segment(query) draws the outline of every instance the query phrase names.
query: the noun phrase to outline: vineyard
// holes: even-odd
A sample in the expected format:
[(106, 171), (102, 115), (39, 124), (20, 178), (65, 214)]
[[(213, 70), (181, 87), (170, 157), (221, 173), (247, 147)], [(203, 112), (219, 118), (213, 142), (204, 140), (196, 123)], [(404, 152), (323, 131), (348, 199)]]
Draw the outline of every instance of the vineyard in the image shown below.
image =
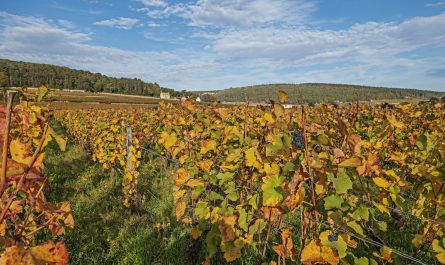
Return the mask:
[[(45, 190), (51, 185), (42, 174), (45, 156), (44, 148), (54, 140), (63, 151), (66, 147), (66, 140), (57, 134), (49, 125), (49, 113), (47, 109), (35, 105), (31, 102), (24, 100), (17, 105), (13, 107), (13, 98), (14, 92), (8, 92), (8, 101), (6, 106), (2, 105), (0, 109), (0, 133), (3, 137), (0, 142), (2, 149), (0, 193), (0, 205), (1, 209), (0, 222), (0, 248), (2, 252), (0, 259), (0, 264), (66, 264), (68, 260), (68, 252), (64, 242), (51, 240), (60, 238), (65, 232), (65, 228), (74, 228), (74, 223), (69, 202), (48, 202), (45, 197)], [(39, 91), (36, 100), (40, 101), (47, 92), (46, 88), (42, 87)]]
[[(211, 264), (244, 260), (246, 254), (256, 256), (259, 264), (445, 264), (444, 203), (445, 187), (445, 103), (425, 103), (375, 106), (366, 104), (300, 106), (286, 110), (282, 105), (287, 99), (287, 94), (279, 92), (278, 101), (270, 106), (237, 106), (231, 107), (199, 106), (189, 100), (177, 105), (160, 103), (158, 108), (98, 109), (83, 108), (54, 111), (54, 119), (62, 125), (71, 138), (89, 150), (92, 160), (102, 165), (104, 171), (122, 178), (123, 205), (135, 215), (141, 212), (141, 204), (156, 197), (147, 197), (139, 184), (141, 180), (140, 167), (156, 156), (162, 158), (174, 169), (172, 190), (176, 220), (164, 220), (157, 225), (159, 231), (167, 230), (170, 222), (177, 222), (188, 231), (193, 240), (202, 242), (205, 256), (199, 263)], [(63, 264), (68, 263), (68, 251), (62, 243), (40, 241), (63, 237), (63, 231), (74, 226), (68, 202), (49, 205), (44, 198), (43, 189), (48, 183), (40, 173), (43, 160), (42, 150), (52, 138), (65, 150), (66, 141), (47, 126), (48, 111), (22, 100), (13, 110), (12, 127), (1, 127), (3, 152), (2, 169), (7, 171), (2, 178), (1, 225), (3, 255), (0, 260), (16, 264), (18, 258), (40, 260), (44, 263)], [(8, 120), (8, 106), (1, 109)], [(50, 233), (43, 233), (43, 228), (49, 229)]]

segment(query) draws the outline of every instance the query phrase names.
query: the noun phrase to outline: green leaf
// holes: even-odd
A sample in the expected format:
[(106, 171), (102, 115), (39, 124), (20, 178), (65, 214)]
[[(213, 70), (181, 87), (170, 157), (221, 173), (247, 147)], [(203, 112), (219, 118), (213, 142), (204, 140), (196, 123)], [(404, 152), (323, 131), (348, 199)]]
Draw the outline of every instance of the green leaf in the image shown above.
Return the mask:
[(347, 244), (343, 239), (342, 237), (338, 236), (338, 239), (335, 241), (330, 241), (328, 237), (330, 237), (328, 236), (334, 232), (330, 231), (325, 231), (320, 234), (320, 239), (322, 244), (327, 247), (334, 248), (336, 249), (340, 258), (344, 258), (346, 255), (347, 247), (348, 249)]
[(201, 202), (197, 203), (197, 204), (194, 212), (196, 216), (200, 219), (206, 219), (208, 212), (209, 214), (209, 209), (206, 203)]
[(253, 235), (257, 233), (257, 232), (261, 232), (266, 226), (266, 222), (262, 219), (257, 219), (254, 224), (249, 227), (249, 234)]
[(258, 200), (258, 195), (256, 194), (254, 195), (250, 198), (248, 200), (249, 205), (253, 207), (252, 208), (255, 210), (258, 209), (259, 199)]
[(352, 182), (347, 174), (343, 171), (341, 174), (340, 171), (338, 177), (333, 179), (333, 181), (332, 179), (334, 187), (336, 190), (337, 194), (343, 194), (347, 193), (348, 190), (352, 189)]
[(205, 190), (206, 189), (202, 186), (195, 186), (192, 191), (192, 199), (196, 200)]
[(295, 170), (295, 166), (294, 163), (291, 162), (287, 162), (283, 167), (282, 169), (283, 173), (287, 173), (291, 171), (294, 171)]
[(383, 221), (379, 221), (377, 224), (379, 230), (380, 230), (384, 232), (388, 231), (387, 230), (387, 223)]
[(218, 251), (218, 247), (220, 244), (221, 238), (220, 231), (218, 227), (218, 225), (213, 225), (211, 229), (208, 233), (206, 237), (206, 241), (207, 251), (208, 252), (210, 257), (211, 257)]
[(284, 176), (273, 176), (266, 179), (263, 179), (264, 183), (261, 188), (263, 192), (263, 205), (266, 206), (275, 206), (279, 204), (285, 197), (286, 195), (281, 186), (285, 180)]
[(347, 225), (348, 226), (358, 234), (363, 236), (364, 235), (362, 227), (354, 221), (350, 221), (352, 222), (348, 222)]
[(223, 200), (224, 198), (221, 194), (217, 193), (218, 192), (211, 191), (209, 197), (210, 200), (213, 201), (219, 200)]
[(344, 202), (344, 201), (340, 196), (336, 195), (330, 195), (324, 199), (325, 204), (325, 208), (326, 210), (333, 209), (337, 208), (337, 209), (341, 208), (341, 206)]
[(37, 102), (41, 102), (43, 99), (48, 93), (48, 88), (45, 86), (40, 86), (38, 89)]
[(360, 265), (369, 265), (369, 261), (368, 258), (364, 257), (362, 257), (354, 260), (355, 264)]
[(324, 145), (328, 145), (329, 143), (329, 139), (325, 134), (321, 134), (317, 136), (316, 141), (321, 144)]
[(248, 215), (245, 209), (243, 208), (239, 210), (239, 214), (238, 223), (239, 227), (245, 231), (248, 231), (248, 227), (247, 218)]
[(229, 172), (225, 172), (227, 173), (219, 173), (216, 175), (217, 179), (219, 179), (221, 184), (227, 181), (232, 180), (235, 174), (236, 173)]
[(369, 221), (369, 212), (367, 207), (363, 206), (359, 207), (361, 208), (356, 209), (353, 213), (353, 218), (357, 221), (364, 220)]
[(427, 136), (424, 135), (426, 134), (422, 134), (418, 136), (416, 142), (417, 147), (421, 150), (425, 150), (427, 146)]

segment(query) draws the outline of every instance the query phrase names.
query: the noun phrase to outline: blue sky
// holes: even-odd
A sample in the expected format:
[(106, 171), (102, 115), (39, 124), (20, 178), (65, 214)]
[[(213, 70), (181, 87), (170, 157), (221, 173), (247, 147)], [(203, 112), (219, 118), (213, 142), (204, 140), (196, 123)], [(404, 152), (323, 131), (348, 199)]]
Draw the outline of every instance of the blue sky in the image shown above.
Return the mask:
[(179, 90), (206, 90), (267, 83), (325, 82), (427, 89), (445, 91), (445, 0), (190, 0), (186, 1), (174, 0), (38, 0), (0, 0), (0, 58), (60, 65), (102, 73), (113, 76), (135, 77)]

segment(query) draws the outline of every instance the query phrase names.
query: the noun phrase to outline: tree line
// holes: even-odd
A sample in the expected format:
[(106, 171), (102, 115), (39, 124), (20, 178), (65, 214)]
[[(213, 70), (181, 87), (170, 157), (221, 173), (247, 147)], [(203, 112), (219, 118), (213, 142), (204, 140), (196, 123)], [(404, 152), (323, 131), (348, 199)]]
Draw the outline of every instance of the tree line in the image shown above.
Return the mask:
[(156, 83), (148, 83), (136, 78), (119, 78), (111, 77), (98, 73), (94, 73), (82, 70), (76, 70), (65, 67), (52, 65), (13, 61), (12, 60), (0, 59), (0, 87), (37, 87), (44, 84), (50, 88), (63, 89), (70, 89), (83, 90), (93, 92), (103, 92), (128, 94), (150, 96), (159, 96), (160, 92), (170, 92), (173, 96), (177, 96), (180, 92), (175, 91), (172, 89), (162, 87)]

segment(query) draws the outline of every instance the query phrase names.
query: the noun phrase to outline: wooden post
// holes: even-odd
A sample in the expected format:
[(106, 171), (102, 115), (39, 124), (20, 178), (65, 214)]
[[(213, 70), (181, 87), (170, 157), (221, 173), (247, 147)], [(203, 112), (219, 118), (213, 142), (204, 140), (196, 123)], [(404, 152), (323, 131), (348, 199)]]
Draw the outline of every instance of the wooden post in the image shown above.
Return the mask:
[(128, 166), (129, 170), (133, 170), (134, 168), (134, 164), (131, 160), (132, 156), (134, 155), (131, 150), (131, 146), (133, 145), (132, 136), (132, 131), (130, 127), (127, 127), (126, 130), (127, 136), (126, 140), (127, 154), (127, 168)]
[(7, 91), (7, 100), (6, 115), (6, 119), (5, 130), (3, 135), (2, 164), (2, 168), (0, 182), (0, 196), (3, 195), (4, 190), (6, 187), (7, 162), (8, 152), (9, 137), (10, 125), (11, 115), (13, 102), (13, 98), (16, 92), (17, 91)]

